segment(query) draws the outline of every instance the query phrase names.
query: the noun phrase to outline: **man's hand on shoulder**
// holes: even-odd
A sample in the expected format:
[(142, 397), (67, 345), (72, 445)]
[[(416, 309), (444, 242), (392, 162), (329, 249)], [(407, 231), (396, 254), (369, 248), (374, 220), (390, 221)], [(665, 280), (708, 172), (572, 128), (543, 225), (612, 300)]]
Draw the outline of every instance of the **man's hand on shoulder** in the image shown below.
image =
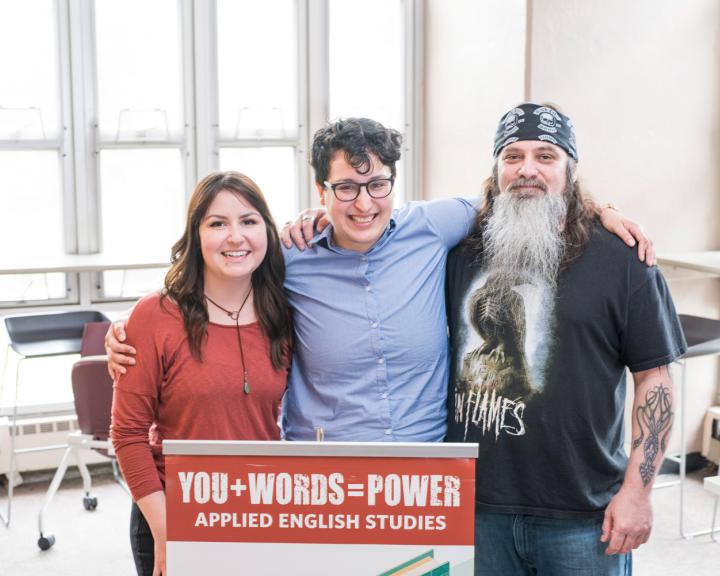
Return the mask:
[(280, 239), (286, 248), (290, 248), (294, 245), (301, 251), (305, 249), (309, 241), (313, 238), (316, 233), (322, 232), (329, 223), (324, 207), (314, 209), (306, 209), (301, 212), (294, 221), (287, 221), (280, 232)]
[(645, 543), (649, 538), (652, 529), (653, 515), (649, 489), (642, 487), (635, 488), (624, 486), (611, 500), (606, 510), (602, 530), (601, 541), (608, 543), (606, 551), (607, 555), (627, 553)]
[(136, 361), (134, 357), (136, 350), (131, 346), (123, 343), (126, 338), (125, 328), (126, 320), (117, 320), (111, 324), (105, 336), (105, 347), (108, 357), (108, 370), (114, 381), (128, 371), (124, 366), (134, 365)]
[(656, 262), (656, 257), (654, 245), (652, 239), (647, 236), (640, 224), (626, 217), (613, 206), (609, 204), (599, 207), (599, 216), (602, 224), (608, 231), (613, 233), (623, 240), (628, 246), (633, 247), (638, 243), (638, 256), (640, 260), (645, 262), (649, 266), (653, 266)]

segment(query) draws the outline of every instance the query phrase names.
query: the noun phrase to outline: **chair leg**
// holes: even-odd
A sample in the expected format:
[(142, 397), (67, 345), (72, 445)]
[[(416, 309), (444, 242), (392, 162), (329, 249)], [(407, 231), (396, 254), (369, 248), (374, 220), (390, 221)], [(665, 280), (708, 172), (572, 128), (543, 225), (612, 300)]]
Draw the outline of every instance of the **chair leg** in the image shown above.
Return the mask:
[(92, 488), (92, 481), (91, 476), (82, 456), (81, 450), (77, 450), (75, 454), (77, 466), (82, 478), (83, 482), (83, 490), (88, 496)]
[(0, 520), (6, 527), (10, 527), (12, 508), (12, 502), (14, 490), (15, 478), (15, 462), (16, 458), (15, 447), (15, 432), (16, 424), (12, 419), (9, 423), (9, 428), (10, 442), (9, 449), (10, 459), (9, 468), (6, 475), (8, 485), (7, 492), (7, 503), (4, 511), (0, 511)]
[[(15, 388), (14, 393), (13, 410), (9, 425), (10, 439), (10, 462), (9, 469), (6, 475), (8, 479), (8, 496), (7, 511), (6, 515), (0, 515), (5, 526), (9, 527), (11, 521), (12, 503), (16, 472), (16, 450), (15, 446), (17, 427), (17, 414), (19, 390), (19, 386), (20, 364), (24, 358), (21, 358), (18, 362), (16, 367)], [(6, 362), (5, 369), (7, 366), (8, 352), (6, 350)], [(7, 373), (4, 370), (3, 381)]]
[(679, 528), (681, 537), (687, 539), (691, 539), (694, 535), (685, 533), (684, 524), (684, 502), (686, 475), (686, 440), (685, 436), (686, 432), (685, 427), (686, 391), (686, 367), (687, 363), (683, 360), (681, 364), (682, 368), (681, 382), (680, 387), (681, 398), (680, 415), (681, 448), (680, 457), (680, 518), (679, 520), (680, 524)]
[(70, 455), (76, 450), (71, 444), (65, 451), (58, 467), (54, 475), (45, 497), (43, 504), (38, 516), (38, 526), (41, 538), (44, 533), (43, 526), (43, 517), (51, 501), (54, 497), (63, 479), (67, 469)]
[[(8, 497), (7, 504), (4, 511), (0, 510), (0, 521), (7, 527), (9, 527), (11, 516), (11, 508), (14, 478), (14, 430), (15, 422), (9, 419), (10, 451), (10, 464), (9, 469), (6, 475), (8, 483)], [(0, 380), (0, 402), (2, 401), (4, 389), (4, 384), (6, 380), (7, 376), (8, 365), (10, 346), (8, 345), (5, 350), (5, 356), (4, 360), (2, 380)]]
[(14, 418), (10, 423), (10, 461), (9, 470), (6, 476), (8, 480), (8, 492), (7, 515), (4, 521), (6, 526), (9, 527), (11, 521), (12, 503), (14, 491), (16, 468), (15, 435), (16, 437), (16, 422)]
[(84, 494), (83, 501), (83, 505), (86, 510), (91, 511), (96, 509), (98, 502), (97, 497), (91, 495), (92, 483), (91, 477), (89, 471), (82, 458), (80, 449), (76, 452), (78, 468), (83, 480), (83, 488)]
[[(10, 432), (11, 439), (10, 444), (10, 466), (6, 476), (8, 485), (7, 492), (7, 503), (4, 511), (0, 510), (0, 520), (7, 528), (10, 525), (12, 508), (12, 501), (14, 489), (15, 475), (15, 464), (14, 462), (15, 458), (13, 436), (13, 432)], [(14, 424), (10, 423), (10, 429), (14, 428)]]

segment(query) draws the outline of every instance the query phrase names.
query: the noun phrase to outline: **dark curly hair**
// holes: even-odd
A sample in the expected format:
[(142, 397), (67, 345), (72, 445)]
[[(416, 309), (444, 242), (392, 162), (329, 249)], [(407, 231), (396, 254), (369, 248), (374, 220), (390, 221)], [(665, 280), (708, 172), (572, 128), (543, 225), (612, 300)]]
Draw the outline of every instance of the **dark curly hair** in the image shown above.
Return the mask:
[(211, 173), (198, 183), (189, 202), (186, 225), (183, 235), (172, 247), (171, 266), (165, 278), (165, 285), (162, 298), (170, 297), (178, 306), (182, 315), (192, 354), (197, 358), (201, 358), (201, 350), (209, 319), (204, 294), (204, 261), (202, 256), (199, 229), (202, 220), (214, 199), (222, 191), (228, 191), (240, 197), (257, 210), (265, 222), (267, 233), (267, 252), (261, 264), (253, 271), (251, 280), (254, 293), (254, 308), (260, 326), (270, 342), (270, 355), (274, 369), (288, 368), (292, 331), (291, 311), (283, 287), (285, 271), (284, 262), (277, 230), (262, 192), (250, 178), (240, 173), (231, 171)]
[(311, 163), (315, 173), (315, 180), (321, 187), (328, 178), (329, 166), (336, 151), (343, 151), (347, 162), (358, 172), (362, 174), (370, 172), (372, 168), (369, 155), (373, 154), (377, 156), (381, 163), (389, 167), (393, 178), (396, 174), (396, 163), (400, 158), (401, 154), (402, 136), (397, 130), (385, 127), (380, 123), (368, 118), (348, 118), (334, 121), (316, 132), (313, 139)]

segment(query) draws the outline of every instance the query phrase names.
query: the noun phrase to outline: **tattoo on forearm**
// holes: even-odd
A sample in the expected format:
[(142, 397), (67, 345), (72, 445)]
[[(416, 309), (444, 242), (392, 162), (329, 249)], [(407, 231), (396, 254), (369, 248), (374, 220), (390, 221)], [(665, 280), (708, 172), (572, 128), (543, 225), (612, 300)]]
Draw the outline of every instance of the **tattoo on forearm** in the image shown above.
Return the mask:
[(640, 476), (645, 487), (651, 482), (655, 474), (655, 468), (654, 463), (659, 451), (665, 451), (666, 441), (669, 434), (673, 418), (672, 403), (670, 388), (661, 384), (646, 392), (644, 405), (637, 407), (635, 415), (639, 429), (639, 437), (633, 440), (633, 451), (642, 444), (644, 458), (639, 467)]

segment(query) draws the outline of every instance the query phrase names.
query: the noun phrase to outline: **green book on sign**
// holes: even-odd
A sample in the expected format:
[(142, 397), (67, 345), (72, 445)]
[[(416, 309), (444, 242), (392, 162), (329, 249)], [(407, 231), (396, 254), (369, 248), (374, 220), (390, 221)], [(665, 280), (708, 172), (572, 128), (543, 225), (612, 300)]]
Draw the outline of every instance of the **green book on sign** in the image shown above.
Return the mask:
[(422, 554), (412, 558), (378, 575), (379, 576), (446, 576), (450, 574), (450, 565), (449, 561), (439, 562), (434, 558), (434, 551), (432, 549)]

